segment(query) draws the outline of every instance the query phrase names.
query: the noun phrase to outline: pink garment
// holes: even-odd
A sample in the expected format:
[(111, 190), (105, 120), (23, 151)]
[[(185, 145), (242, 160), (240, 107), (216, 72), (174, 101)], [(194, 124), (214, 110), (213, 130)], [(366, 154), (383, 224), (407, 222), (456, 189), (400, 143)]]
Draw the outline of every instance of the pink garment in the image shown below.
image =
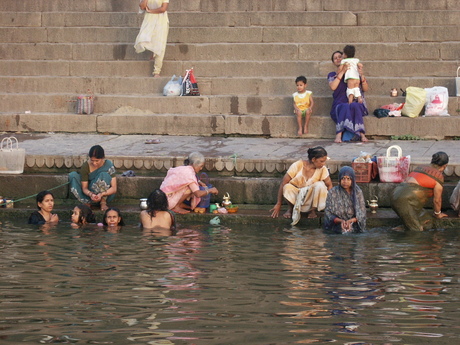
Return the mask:
[(179, 166), (168, 170), (167, 174), (160, 187), (160, 188), (167, 196), (169, 205), (169, 209), (175, 208), (182, 197), (185, 193), (191, 193), (192, 198), (191, 205), (192, 211), (197, 206), (201, 199), (192, 194), (199, 189), (199, 187), (195, 171), (192, 166)]

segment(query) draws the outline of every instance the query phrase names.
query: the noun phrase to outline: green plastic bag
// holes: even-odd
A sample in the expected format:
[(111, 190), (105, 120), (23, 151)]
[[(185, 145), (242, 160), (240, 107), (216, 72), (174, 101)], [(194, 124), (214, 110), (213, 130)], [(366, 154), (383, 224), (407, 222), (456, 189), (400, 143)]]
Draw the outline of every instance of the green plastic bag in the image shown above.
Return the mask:
[(412, 117), (410, 118), (418, 117), (422, 110), (425, 104), (426, 98), (426, 90), (422, 88), (414, 87), (408, 87), (406, 90), (406, 98), (405, 103), (400, 113), (405, 116)]

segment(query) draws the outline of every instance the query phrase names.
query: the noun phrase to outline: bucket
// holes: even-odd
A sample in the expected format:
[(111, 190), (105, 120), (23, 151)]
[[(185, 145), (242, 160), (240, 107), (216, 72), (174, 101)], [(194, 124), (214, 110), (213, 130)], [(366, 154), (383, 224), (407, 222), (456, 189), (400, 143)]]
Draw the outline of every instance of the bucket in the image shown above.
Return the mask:
[(457, 69), (456, 86), (456, 96), (459, 97), (460, 97), (460, 79), (459, 75), (460, 65)]

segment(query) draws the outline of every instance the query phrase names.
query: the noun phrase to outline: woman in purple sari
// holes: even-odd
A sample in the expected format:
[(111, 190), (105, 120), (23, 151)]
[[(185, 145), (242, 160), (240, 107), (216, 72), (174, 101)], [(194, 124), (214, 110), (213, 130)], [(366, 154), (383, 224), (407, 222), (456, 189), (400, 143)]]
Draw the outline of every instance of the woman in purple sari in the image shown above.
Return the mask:
[(363, 117), (369, 114), (365, 103), (364, 94), (368, 89), (368, 85), (361, 68), (360, 72), (360, 86), (363, 97), (363, 103), (356, 102), (348, 103), (348, 98), (346, 94), (347, 84), (344, 79), (344, 75), (346, 71), (347, 65), (341, 65), (342, 57), (343, 52), (337, 51), (332, 54), (332, 62), (337, 68), (337, 70), (328, 74), (328, 80), (331, 90), (333, 90), (333, 102), (330, 114), (332, 119), (336, 125), (336, 133), (335, 142), (339, 143), (343, 141), (360, 140), (364, 142), (368, 141), (365, 135)]

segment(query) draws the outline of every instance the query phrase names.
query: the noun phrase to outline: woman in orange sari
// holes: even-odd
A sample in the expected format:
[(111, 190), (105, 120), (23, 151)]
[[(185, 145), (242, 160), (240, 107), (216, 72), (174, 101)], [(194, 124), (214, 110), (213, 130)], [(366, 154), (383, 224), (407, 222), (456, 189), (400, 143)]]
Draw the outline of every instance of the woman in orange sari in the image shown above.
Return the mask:
[[(441, 212), (443, 185), (444, 181), (443, 172), (447, 166), (449, 159), (448, 155), (444, 152), (438, 152), (432, 155), (431, 164), (426, 166), (420, 166), (414, 169), (408, 176), (405, 181), (396, 187), (393, 192), (391, 199), (391, 207), (403, 221), (404, 227), (408, 230), (421, 231), (431, 228), (433, 217), (438, 219), (448, 216)], [(433, 199), (433, 212), (432, 216), (423, 208), (431, 196)]]

